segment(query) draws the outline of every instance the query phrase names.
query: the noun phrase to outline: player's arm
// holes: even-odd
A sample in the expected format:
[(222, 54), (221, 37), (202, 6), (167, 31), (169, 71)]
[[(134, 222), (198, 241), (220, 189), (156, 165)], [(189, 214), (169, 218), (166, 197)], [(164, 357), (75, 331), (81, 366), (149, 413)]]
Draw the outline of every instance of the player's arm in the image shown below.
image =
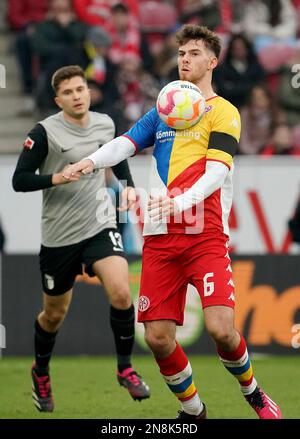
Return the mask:
[(117, 209), (120, 211), (125, 211), (134, 207), (136, 200), (136, 192), (134, 188), (134, 184), (128, 164), (127, 160), (125, 160), (112, 167), (112, 169), (115, 175), (121, 183), (125, 182), (121, 197), (121, 206)]
[(183, 194), (175, 198), (179, 211), (188, 209), (199, 202), (205, 199), (221, 188), (225, 181), (226, 177), (233, 165), (233, 159), (238, 147), (238, 141), (240, 133), (240, 119), (236, 108), (233, 112), (222, 114), (214, 121), (213, 130), (210, 135), (206, 157), (206, 167), (204, 175), (187, 191)]
[[(20, 192), (36, 191), (37, 190), (46, 189), (58, 184), (64, 184), (68, 182), (63, 177), (62, 173), (43, 175), (36, 174), (36, 172), (46, 158), (48, 153), (48, 143), (46, 131), (42, 125), (37, 124), (31, 131), (24, 143), (22, 152), (19, 157), (12, 181), (13, 187), (15, 191)], [(73, 176), (72, 181), (79, 180), (80, 174)]]
[(143, 149), (153, 145), (155, 141), (155, 133), (158, 116), (156, 109), (152, 109), (136, 122), (128, 132), (116, 138), (105, 144), (95, 152), (83, 160), (73, 165), (69, 166), (64, 175), (66, 179), (70, 178), (74, 172), (91, 173), (96, 168), (112, 167)]
[(80, 172), (83, 174), (87, 174), (92, 173), (94, 169), (101, 168), (112, 167), (123, 161), (135, 153), (135, 147), (133, 142), (124, 136), (120, 136), (116, 138), (105, 144), (95, 152), (84, 159), (76, 163), (71, 165), (66, 168), (63, 175), (66, 180), (69, 180), (76, 172)]
[(173, 198), (166, 196), (162, 196), (155, 198), (151, 196), (148, 203), (148, 209), (150, 217), (154, 220), (157, 220), (169, 215), (174, 215), (188, 209), (202, 201), (222, 186), (229, 171), (228, 167), (222, 163), (218, 162), (208, 162), (206, 166), (206, 170), (202, 177), (197, 180), (195, 184), (184, 193)]

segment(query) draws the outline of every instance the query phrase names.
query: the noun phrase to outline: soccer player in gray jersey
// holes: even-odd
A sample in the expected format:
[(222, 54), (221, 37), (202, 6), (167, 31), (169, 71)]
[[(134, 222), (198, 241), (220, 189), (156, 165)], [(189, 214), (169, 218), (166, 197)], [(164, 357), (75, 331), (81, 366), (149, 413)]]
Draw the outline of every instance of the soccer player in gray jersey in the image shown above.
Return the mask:
[[(117, 375), (118, 382), (128, 390), (133, 399), (141, 400), (150, 397), (149, 388), (131, 366), (131, 356), (134, 340), (134, 308), (130, 295), (128, 265), (124, 254), (121, 236), (116, 225), (116, 213), (106, 189), (104, 169), (88, 175), (75, 173), (69, 181), (63, 178), (63, 170), (69, 163), (74, 163), (92, 153), (114, 137), (115, 128), (112, 119), (106, 115), (89, 111), (90, 95), (82, 68), (75, 66), (68, 66), (55, 71), (52, 80), (52, 86), (56, 94), (55, 101), (62, 111), (41, 121), (32, 129), (24, 143), (24, 148), (19, 158), (13, 178), (13, 186), (16, 191), (28, 191), (43, 190), (42, 233), (42, 242), (40, 254), (40, 265), (43, 288), (43, 309), (35, 320), (35, 360), (31, 372), (33, 384), (33, 402), (40, 411), (53, 411), (54, 406), (49, 373), (49, 364), (57, 333), (69, 309), (76, 275), (82, 273), (82, 264), (90, 276), (97, 276), (101, 281), (106, 291), (110, 304), (110, 321), (116, 347), (118, 368)], [(118, 180), (127, 181), (127, 187), (123, 190), (121, 210), (126, 210), (134, 205), (136, 198), (134, 186), (126, 159), (112, 169)]]

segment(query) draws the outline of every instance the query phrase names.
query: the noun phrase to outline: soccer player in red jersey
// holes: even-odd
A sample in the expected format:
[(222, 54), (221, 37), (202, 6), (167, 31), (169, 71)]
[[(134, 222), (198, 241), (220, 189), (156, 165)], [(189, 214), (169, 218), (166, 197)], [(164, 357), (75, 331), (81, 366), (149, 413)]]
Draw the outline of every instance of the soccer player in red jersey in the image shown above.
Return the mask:
[(96, 168), (111, 166), (145, 148), (154, 145), (152, 164), (150, 175), (150, 193), (148, 207), (145, 217), (143, 254), (138, 319), (145, 325), (145, 340), (152, 351), (165, 382), (181, 403), (178, 419), (206, 419), (206, 408), (199, 395), (193, 381), (191, 364), (183, 350), (176, 340), (176, 325), (182, 325), (188, 283), (194, 284), (201, 298), (206, 328), (214, 341), (221, 361), (225, 367), (239, 381), (241, 392), (260, 418), (277, 419), (281, 418), (280, 408), (263, 391), (256, 383), (244, 338), (234, 327), (234, 312), (235, 300), (230, 257), (228, 253), (228, 241), (229, 237), (228, 220), (232, 199), (233, 156), (237, 148), (240, 135), (240, 118), (238, 110), (229, 102), (214, 93), (212, 86), (212, 72), (217, 65), (221, 49), (220, 39), (207, 28), (195, 25), (185, 25), (177, 32), (178, 50), (178, 66), (180, 79), (191, 82), (199, 87), (206, 99), (206, 109), (203, 118), (188, 130), (173, 130), (160, 119), (156, 109), (152, 109), (139, 120), (128, 132), (106, 144), (86, 159), (68, 168), (63, 175), (68, 179), (76, 172), (89, 173)]

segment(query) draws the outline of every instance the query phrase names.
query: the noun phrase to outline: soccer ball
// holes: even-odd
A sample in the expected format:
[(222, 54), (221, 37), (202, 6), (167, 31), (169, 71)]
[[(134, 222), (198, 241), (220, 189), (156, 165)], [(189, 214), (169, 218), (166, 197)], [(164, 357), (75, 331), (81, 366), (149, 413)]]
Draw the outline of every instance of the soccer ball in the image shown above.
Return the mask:
[(200, 121), (205, 111), (205, 99), (202, 93), (198, 87), (189, 81), (176, 80), (169, 83), (161, 90), (158, 96), (156, 106), (159, 115), (162, 121), (166, 123), (170, 127), (176, 129), (188, 129)]

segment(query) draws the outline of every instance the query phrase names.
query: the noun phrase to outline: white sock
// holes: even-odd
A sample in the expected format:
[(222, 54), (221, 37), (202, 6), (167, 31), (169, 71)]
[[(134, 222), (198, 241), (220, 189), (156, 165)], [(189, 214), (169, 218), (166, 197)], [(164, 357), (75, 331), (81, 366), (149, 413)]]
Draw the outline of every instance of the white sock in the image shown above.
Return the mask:
[(252, 383), (248, 386), (240, 386), (241, 391), (245, 397), (246, 396), (247, 396), (254, 392), (257, 386), (257, 383), (255, 378), (254, 377)]
[(193, 415), (199, 415), (202, 411), (204, 406), (199, 397), (198, 393), (196, 393), (192, 398), (186, 401), (181, 401), (182, 408), (184, 412)]

